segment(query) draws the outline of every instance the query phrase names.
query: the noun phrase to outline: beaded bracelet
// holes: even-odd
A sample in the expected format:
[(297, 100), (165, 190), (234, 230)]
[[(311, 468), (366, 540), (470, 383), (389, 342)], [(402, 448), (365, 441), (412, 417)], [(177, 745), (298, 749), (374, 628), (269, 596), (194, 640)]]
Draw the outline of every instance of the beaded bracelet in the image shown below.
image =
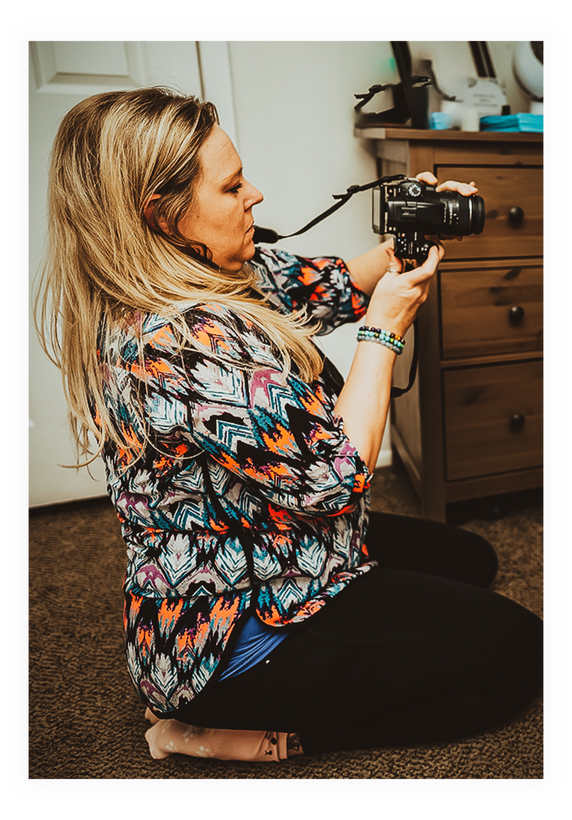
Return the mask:
[(357, 338), (358, 342), (365, 341), (374, 341), (387, 347), (398, 355), (402, 354), (405, 343), (404, 338), (394, 333), (378, 328), (366, 326), (361, 326), (358, 331)]

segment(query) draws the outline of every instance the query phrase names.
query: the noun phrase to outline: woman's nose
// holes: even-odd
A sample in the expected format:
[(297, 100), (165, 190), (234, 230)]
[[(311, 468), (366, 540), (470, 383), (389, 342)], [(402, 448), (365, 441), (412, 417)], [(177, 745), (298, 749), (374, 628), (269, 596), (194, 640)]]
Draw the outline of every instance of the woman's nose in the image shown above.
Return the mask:
[(247, 209), (249, 209), (263, 201), (264, 198), (261, 192), (248, 182), (249, 188), (247, 199)]

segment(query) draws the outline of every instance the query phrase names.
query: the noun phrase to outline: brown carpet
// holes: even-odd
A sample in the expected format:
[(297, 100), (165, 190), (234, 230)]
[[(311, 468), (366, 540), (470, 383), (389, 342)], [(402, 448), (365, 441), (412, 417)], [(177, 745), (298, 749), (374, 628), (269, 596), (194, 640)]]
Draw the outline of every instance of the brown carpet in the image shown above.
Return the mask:
[[(332, 779), (526, 779), (543, 777), (542, 703), (538, 701), (514, 723), (457, 743), (423, 747), (374, 750), (299, 758), (280, 764), (257, 765), (196, 759), (175, 755), (161, 762), (150, 758), (144, 736), (148, 724), (127, 674), (122, 641), (122, 580), (125, 562), (124, 548), (115, 514), (107, 498), (94, 501), (32, 511), (30, 521), (30, 710), (29, 777), (49, 779)], [(542, 615), (542, 496), (539, 492), (505, 497), (500, 506), (498, 500), (455, 506), (451, 511), (452, 521), (487, 536), (498, 551), (501, 566), (494, 588)], [(373, 494), (373, 508), (413, 515), (418, 514), (418, 502), (404, 474), (385, 469), (376, 473)]]

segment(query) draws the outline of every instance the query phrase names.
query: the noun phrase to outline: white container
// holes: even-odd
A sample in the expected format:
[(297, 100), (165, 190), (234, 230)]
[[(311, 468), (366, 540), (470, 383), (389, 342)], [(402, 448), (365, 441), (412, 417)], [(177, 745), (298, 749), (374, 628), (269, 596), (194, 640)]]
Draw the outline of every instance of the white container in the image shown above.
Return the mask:
[(460, 128), (464, 109), (464, 103), (460, 101), (443, 100), (441, 104), (441, 112), (449, 116), (451, 120), (451, 126)]
[(476, 108), (468, 107), (464, 107), (461, 118), (461, 130), (469, 132), (478, 131), (480, 130), (480, 113)]

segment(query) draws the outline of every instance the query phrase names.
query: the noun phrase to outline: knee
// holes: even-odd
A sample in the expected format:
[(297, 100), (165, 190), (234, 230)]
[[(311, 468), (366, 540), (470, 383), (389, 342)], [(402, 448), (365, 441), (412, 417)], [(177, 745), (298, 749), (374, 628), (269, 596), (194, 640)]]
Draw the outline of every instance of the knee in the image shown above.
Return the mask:
[(543, 680), (543, 637), (544, 627), (542, 619), (532, 612), (516, 604), (518, 615), (506, 629), (499, 629), (499, 644), (498, 648), (499, 672), (496, 683), (499, 692), (523, 706), (541, 692)]

